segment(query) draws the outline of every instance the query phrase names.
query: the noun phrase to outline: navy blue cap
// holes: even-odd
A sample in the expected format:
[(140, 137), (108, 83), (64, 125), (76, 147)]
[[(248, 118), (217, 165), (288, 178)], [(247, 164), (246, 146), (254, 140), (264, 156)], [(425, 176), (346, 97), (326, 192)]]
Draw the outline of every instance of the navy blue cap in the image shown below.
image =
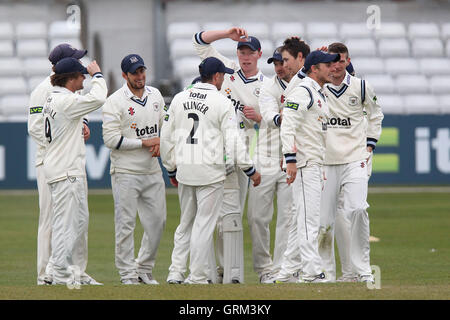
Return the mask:
[(202, 77), (198, 76), (192, 80), (191, 85), (201, 82), (201, 78)]
[(346, 68), (347, 72), (352, 75), (356, 74), (355, 73), (354, 67), (353, 66), (351, 62), (350, 62), (348, 66)]
[(83, 74), (88, 74), (88, 73), (87, 69), (75, 58), (69, 57), (68, 58), (64, 58), (58, 61), (54, 67), (54, 70), (55, 74), (62, 74), (66, 73), (79, 72)]
[(239, 41), (237, 45), (237, 47), (238, 49), (244, 46), (248, 46), (251, 50), (255, 51), (259, 51), (261, 50), (261, 46), (259, 41), (256, 37), (250, 36), (249, 37), (244, 40), (246, 41)]
[(86, 55), (87, 51), (88, 50), (79, 50), (75, 48), (69, 44), (65, 43), (64, 43), (57, 45), (50, 53), (48, 59), (54, 65), (59, 61), (64, 58), (71, 57), (78, 59), (80, 59)]
[(130, 54), (123, 58), (123, 59), (121, 63), (121, 68), (124, 73), (135, 73), (138, 68), (142, 67), (146, 68), (144, 62), (144, 60), (139, 55), (135, 54)]
[(314, 51), (313, 51), (306, 57), (304, 65), (305, 72), (309, 71), (310, 67), (314, 65), (321, 63), (335, 62), (339, 60), (341, 55), (337, 54), (331, 54), (318, 50)]
[(224, 73), (233, 74), (234, 70), (230, 68), (225, 67), (225, 66), (222, 61), (214, 57), (208, 57), (201, 62), (199, 66), (199, 71), (201, 76), (208, 76), (214, 74), (218, 72), (220, 73)]
[(270, 57), (267, 61), (268, 64), (270, 64), (275, 60), (283, 62), (281, 61), (283, 61), (282, 56), (280, 50), (283, 47), (278, 47), (274, 52), (272, 57)]

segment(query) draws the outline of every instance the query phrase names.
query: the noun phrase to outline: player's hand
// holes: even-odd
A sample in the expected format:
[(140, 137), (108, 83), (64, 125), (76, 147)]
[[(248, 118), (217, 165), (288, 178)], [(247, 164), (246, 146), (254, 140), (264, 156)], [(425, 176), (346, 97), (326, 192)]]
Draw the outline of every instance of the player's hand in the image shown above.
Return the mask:
[(248, 35), (247, 31), (245, 29), (236, 27), (233, 27), (227, 30), (228, 38), (229, 38), (235, 41), (242, 42), (247, 41)]
[(92, 77), (95, 73), (101, 72), (101, 70), (99, 66), (95, 60), (94, 60), (87, 66), (87, 70)]
[(87, 124), (85, 123), (83, 123), (83, 131), (84, 141), (86, 142), (90, 137), (90, 130)]
[(178, 182), (176, 178), (177, 177), (170, 177), (169, 180), (170, 178), (170, 182), (172, 186), (177, 187), (178, 187)]
[(146, 139), (142, 139), (142, 148), (145, 148), (150, 149), (150, 148), (160, 144), (160, 139), (159, 137), (155, 137), (155, 138)]
[(297, 170), (296, 163), (287, 163), (286, 174), (287, 172), (287, 180), (286, 180), (288, 185), (289, 185), (294, 182), (295, 178), (296, 178)]
[(151, 147), (150, 146), (149, 152), (153, 153), (152, 154), (152, 157), (159, 157), (160, 155), (160, 146), (161, 145), (157, 144), (155, 145)]
[(243, 112), (244, 116), (248, 119), (253, 120), (259, 123), (262, 119), (262, 117), (253, 107), (249, 106), (244, 106), (243, 108)]
[(261, 182), (261, 174), (257, 171), (251, 176), (250, 175), (250, 179), (253, 181), (253, 185), (254, 187), (258, 186)]
[(327, 46), (322, 46), (322, 47), (315, 49), (319, 51), (327, 52), (328, 50)]

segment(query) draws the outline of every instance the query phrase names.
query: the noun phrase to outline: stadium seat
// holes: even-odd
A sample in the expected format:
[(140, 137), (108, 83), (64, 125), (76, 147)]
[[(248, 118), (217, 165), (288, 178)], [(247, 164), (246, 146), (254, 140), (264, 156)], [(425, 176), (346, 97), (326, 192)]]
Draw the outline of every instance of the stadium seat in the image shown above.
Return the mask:
[[(237, 42), (234, 41), (230, 39), (222, 39), (215, 41), (213, 44), (214, 48), (221, 54), (225, 56), (230, 56), (235, 57), (237, 53)], [(194, 55), (196, 55), (195, 53), (194, 51)], [(192, 43), (191, 46), (192, 48)]]
[(266, 58), (271, 57), (273, 54), (274, 49), (275, 51), (275, 47), (272, 41), (270, 40), (264, 39), (260, 41), (262, 53), (262, 56)]
[(34, 76), (46, 76), (50, 74), (52, 66), (48, 58), (31, 58), (23, 60), (25, 74), (29, 77)]
[(450, 39), (448, 40), (447, 41), (445, 51), (447, 57), (450, 57)]
[(349, 54), (353, 57), (372, 57), (376, 56), (376, 44), (374, 40), (369, 38), (364, 38), (366, 39), (348, 39), (345, 43), (349, 51)]
[(195, 32), (210, 30), (224, 30), (233, 27), (233, 24), (230, 22), (206, 22), (208, 23), (203, 23), (203, 24), (200, 30), (199, 30)]
[(269, 27), (265, 22), (244, 22), (246, 23), (241, 23), (239, 26), (247, 30), (249, 36), (254, 36), (260, 40), (260, 41), (264, 39), (269, 39), (270, 38)]
[(67, 38), (65, 39), (79, 38), (80, 36), (80, 25), (74, 25), (65, 20), (61, 21), (56, 21), (52, 22), (49, 26), (48, 35), (50, 39), (54, 39)]
[(13, 41), (11, 40), (0, 40), (0, 57), (13, 57), (14, 55), (14, 48)]
[(419, 72), (419, 65), (417, 60), (412, 58), (390, 58), (385, 60), (385, 68), (386, 72), (392, 74), (390, 75), (412, 74), (418, 74)]
[(395, 82), (395, 86), (399, 93), (404, 94), (424, 94), (429, 92), (429, 86), (427, 78), (423, 75), (401, 75), (396, 78)]
[(339, 42), (341, 41), (337, 38), (315, 38), (317, 39), (313, 39), (310, 41), (305, 41), (309, 44), (311, 51), (313, 51), (323, 46), (327, 46), (335, 42)]
[(448, 76), (434, 76), (430, 78), (430, 89), (433, 94), (445, 94), (450, 93), (450, 75)]
[(11, 94), (24, 94), (28, 93), (28, 87), (26, 82), (24, 78), (22, 77), (10, 77), (6, 78), (0, 78), (0, 96)]
[[(38, 76), (33, 76), (28, 78), (28, 87), (30, 92), (31, 92), (49, 75), (43, 76), (44, 75), (40, 75)], [(50, 74), (50, 72), (47, 73)]]
[(396, 39), (381, 39), (378, 44), (378, 49), (380, 57), (410, 57), (410, 52), (409, 43), (406, 39), (402, 38)]
[(416, 39), (412, 41), (412, 53), (414, 57), (439, 57), (443, 56), (444, 50), (442, 41), (438, 38), (431, 39)]
[(390, 94), (394, 93), (394, 81), (391, 76), (392, 75), (386, 74), (371, 74), (364, 77), (364, 78), (374, 89), (377, 94)]
[(19, 95), (6, 95), (1, 98), (1, 102), (0, 104), (2, 109), (1, 113), (6, 116), (11, 117), (9, 116), (22, 115), (27, 115), (29, 104), (29, 95), (25, 94)]
[(438, 96), (438, 98), (439, 104), (441, 108), (441, 113), (448, 114), (450, 114), (450, 94), (444, 94), (446, 95), (442, 95)]
[(377, 93), (377, 101), (378, 103), (381, 107), (384, 114), (404, 114), (405, 112), (403, 97), (399, 95), (389, 94), (384, 94), (378, 95)]
[(21, 22), (16, 25), (16, 38), (20, 40), (23, 39), (47, 39), (47, 25), (43, 22)]
[[(383, 59), (379, 58), (353, 58), (351, 60), (353, 66), (357, 75), (376, 74), (380, 74), (384, 72), (385, 70), (385, 63)], [(350, 55), (352, 58), (351, 52), (350, 51)]]
[(409, 95), (404, 96), (405, 109), (407, 114), (439, 114), (441, 109), (436, 96), (432, 95), (420, 94), (415, 94)]
[(23, 66), (20, 59), (16, 57), (12, 57), (14, 58), (4, 58), (0, 59), (0, 77), (13, 76), (22, 76), (23, 74)]
[(42, 39), (37, 39), (33, 40), (18, 40), (17, 43), (17, 56), (22, 58), (29, 57), (44, 57), (48, 56), (48, 50), (47, 41), (46, 41)]
[(450, 23), (443, 23), (441, 29), (441, 38), (445, 41), (449, 39), (450, 39)]
[(0, 22), (0, 40), (13, 40), (14, 38), (14, 31), (12, 23), (8, 22)]
[(372, 30), (368, 29), (366, 24), (364, 23), (341, 23), (340, 28), (339, 35), (345, 39), (360, 38), (371, 38), (372, 36)]
[(49, 52), (58, 45), (64, 43), (65, 43), (69, 44), (75, 48), (80, 49), (84, 49), (84, 47), (82, 44), (80, 39), (76, 38), (56, 38), (50, 40), (50, 44), (49, 48), (50, 48)]
[(271, 36), (273, 41), (277, 41), (277, 42), (281, 39), (285, 39), (294, 35), (300, 37), (302, 40), (305, 36), (305, 30), (303, 24), (298, 22), (277, 22), (272, 24), (272, 31)]
[(192, 77), (192, 79), (199, 75), (199, 72), (198, 67), (201, 61), (199, 57), (195, 56), (191, 56), (193, 57), (185, 57), (177, 60), (174, 64), (174, 74), (179, 78)]
[(334, 38), (338, 37), (338, 29), (336, 24), (332, 22), (311, 22), (307, 24), (306, 33), (307, 31), (307, 38), (313, 40), (311, 39), (322, 38)]
[(419, 60), (419, 68), (422, 74), (427, 75), (425, 76), (440, 75), (450, 75), (450, 60), (446, 58), (424, 58)]
[(193, 47), (192, 41), (189, 37), (189, 39), (178, 39), (174, 40), (171, 44), (170, 49), (171, 58), (174, 60), (184, 56), (196, 56), (196, 53)]
[(391, 38), (404, 38), (406, 35), (406, 29), (403, 23), (397, 22), (384, 22), (380, 24), (380, 29), (375, 29), (375, 37), (380, 39)]
[(170, 45), (174, 40), (181, 39), (191, 39), (193, 35), (197, 32), (201, 31), (200, 26), (198, 23), (194, 22), (175, 22), (169, 24), (167, 32), (167, 40)]
[(437, 24), (433, 23), (411, 23), (409, 26), (408, 31), (408, 35), (410, 39), (423, 38), (438, 38), (440, 35), (439, 28)]

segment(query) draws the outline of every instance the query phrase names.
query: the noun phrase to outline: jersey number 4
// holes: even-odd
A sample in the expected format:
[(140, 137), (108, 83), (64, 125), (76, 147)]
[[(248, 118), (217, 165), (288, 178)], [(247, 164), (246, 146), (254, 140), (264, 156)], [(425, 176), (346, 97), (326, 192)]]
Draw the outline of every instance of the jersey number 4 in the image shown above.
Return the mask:
[(45, 136), (48, 142), (50, 143), (52, 142), (51, 129), (50, 122), (48, 118), (46, 118), (45, 121)]
[(189, 113), (188, 115), (188, 119), (193, 119), (193, 126), (191, 130), (190, 134), (186, 140), (186, 143), (189, 144), (196, 144), (198, 143), (198, 139), (193, 137), (198, 127), (199, 123), (199, 118), (197, 114), (193, 113)]

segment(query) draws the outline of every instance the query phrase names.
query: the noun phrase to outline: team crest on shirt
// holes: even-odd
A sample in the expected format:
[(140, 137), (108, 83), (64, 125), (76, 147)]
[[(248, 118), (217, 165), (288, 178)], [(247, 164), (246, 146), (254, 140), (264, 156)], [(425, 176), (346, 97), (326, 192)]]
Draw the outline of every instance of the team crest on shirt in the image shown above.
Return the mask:
[(135, 111), (133, 107), (130, 107), (128, 110), (129, 113), (132, 117), (135, 113)]
[(358, 98), (356, 96), (352, 96), (350, 97), (349, 98), (349, 104), (350, 106), (354, 106), (357, 105), (358, 101)]
[(159, 105), (156, 101), (153, 105), (155, 111), (158, 111), (159, 109)]
[(253, 93), (256, 97), (259, 97), (260, 93), (260, 88), (256, 88)]

